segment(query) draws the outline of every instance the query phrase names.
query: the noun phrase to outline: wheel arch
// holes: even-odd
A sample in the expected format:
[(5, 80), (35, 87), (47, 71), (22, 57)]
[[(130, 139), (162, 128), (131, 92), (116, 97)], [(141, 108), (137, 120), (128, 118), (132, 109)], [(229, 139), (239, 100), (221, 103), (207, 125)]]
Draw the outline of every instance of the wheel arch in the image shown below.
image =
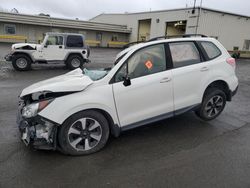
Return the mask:
[(218, 88), (225, 92), (227, 101), (231, 101), (231, 94), (228, 83), (226, 81), (219, 79), (221, 80), (216, 80), (207, 85), (206, 89), (204, 91), (202, 101), (205, 95), (208, 90), (209, 89), (215, 87), (213, 88)]
[(85, 60), (85, 59), (81, 53), (79, 52), (71, 52), (67, 54), (66, 55), (64, 59), (64, 61), (67, 61), (68, 60), (70, 56), (75, 55), (76, 55), (80, 56), (83, 60), (84, 62)]
[(115, 124), (113, 119), (109, 112), (106, 111), (106, 110), (99, 108), (89, 108), (87, 109), (81, 110), (72, 114), (68, 117), (66, 118), (62, 124), (69, 119), (72, 115), (86, 111), (96, 111), (100, 113), (107, 119), (111, 133), (114, 137), (118, 137), (120, 134), (121, 130), (119, 126), (120, 125)]
[(28, 59), (29, 57), (32, 62), (33, 64), (34, 62), (34, 58), (32, 58), (32, 57), (28, 52), (24, 52), (20, 51), (21, 52), (15, 52), (14, 51), (13, 56), (18, 55), (24, 55), (28, 57)]

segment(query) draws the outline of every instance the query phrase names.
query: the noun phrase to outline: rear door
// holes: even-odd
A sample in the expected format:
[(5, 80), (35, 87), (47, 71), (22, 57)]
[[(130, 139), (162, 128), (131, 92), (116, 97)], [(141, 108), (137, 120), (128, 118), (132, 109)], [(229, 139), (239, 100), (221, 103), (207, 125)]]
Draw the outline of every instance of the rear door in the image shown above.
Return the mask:
[(169, 43), (169, 48), (172, 59), (172, 65), (173, 67), (172, 72), (173, 76), (174, 100), (174, 106), (175, 110), (184, 110), (192, 107), (201, 103), (202, 97), (200, 95), (200, 91), (207, 78), (207, 75), (209, 71), (209, 67), (207, 66), (207, 62), (204, 62), (204, 58), (195, 41), (182, 41), (180, 42), (173, 42)]

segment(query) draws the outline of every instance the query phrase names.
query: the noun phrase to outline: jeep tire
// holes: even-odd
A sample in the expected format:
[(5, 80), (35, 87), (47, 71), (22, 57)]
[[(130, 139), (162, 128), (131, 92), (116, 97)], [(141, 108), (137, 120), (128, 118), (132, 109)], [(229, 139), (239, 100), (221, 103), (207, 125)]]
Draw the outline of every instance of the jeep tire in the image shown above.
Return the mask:
[(27, 71), (31, 69), (31, 65), (32, 61), (28, 55), (22, 54), (17, 54), (13, 56), (12, 61), (12, 66), (13, 66), (15, 70), (22, 71)]
[(66, 65), (68, 69), (73, 70), (79, 68), (81, 68), (82, 67), (84, 62), (83, 58), (79, 55), (71, 55), (67, 58), (66, 63)]

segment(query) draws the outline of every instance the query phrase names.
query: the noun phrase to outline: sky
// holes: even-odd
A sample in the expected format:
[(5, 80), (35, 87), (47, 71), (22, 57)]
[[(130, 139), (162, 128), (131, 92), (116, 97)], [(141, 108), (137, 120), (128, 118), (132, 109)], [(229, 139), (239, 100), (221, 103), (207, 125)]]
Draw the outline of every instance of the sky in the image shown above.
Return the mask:
[[(102, 13), (117, 13), (151, 11), (178, 8), (183, 8), (187, 6), (192, 7), (194, 3), (194, 0), (7, 0), (0, 0), (0, 11), (10, 11), (15, 8), (21, 13), (28, 14), (32, 14), (36, 15), (40, 13), (50, 14), (51, 17), (60, 17), (73, 19), (78, 18), (82, 20), (87, 20), (93, 17)], [(205, 7), (236, 13), (250, 16), (250, 0), (203, 0), (202, 5)], [(197, 5), (199, 5), (201, 0), (197, 0)]]

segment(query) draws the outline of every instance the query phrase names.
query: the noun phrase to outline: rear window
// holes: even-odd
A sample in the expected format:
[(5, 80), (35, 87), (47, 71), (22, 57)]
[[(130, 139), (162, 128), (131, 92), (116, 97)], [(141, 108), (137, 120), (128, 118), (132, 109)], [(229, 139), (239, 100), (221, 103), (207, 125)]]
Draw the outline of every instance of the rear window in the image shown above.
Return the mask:
[(211, 42), (207, 42), (208, 41), (204, 42), (201, 42), (202, 47), (203, 47), (206, 52), (207, 55), (209, 59), (213, 59), (221, 55), (221, 51), (220, 50), (216, 45)]
[(178, 68), (180, 67), (187, 66), (195, 64), (202, 62), (201, 61), (200, 55), (198, 50), (193, 42), (178, 42), (176, 43), (169, 43), (172, 59), (174, 68)]
[(69, 47), (76, 47), (80, 48), (78, 47), (82, 47), (84, 46), (83, 42), (83, 38), (80, 36), (69, 35), (67, 38), (66, 46)]

